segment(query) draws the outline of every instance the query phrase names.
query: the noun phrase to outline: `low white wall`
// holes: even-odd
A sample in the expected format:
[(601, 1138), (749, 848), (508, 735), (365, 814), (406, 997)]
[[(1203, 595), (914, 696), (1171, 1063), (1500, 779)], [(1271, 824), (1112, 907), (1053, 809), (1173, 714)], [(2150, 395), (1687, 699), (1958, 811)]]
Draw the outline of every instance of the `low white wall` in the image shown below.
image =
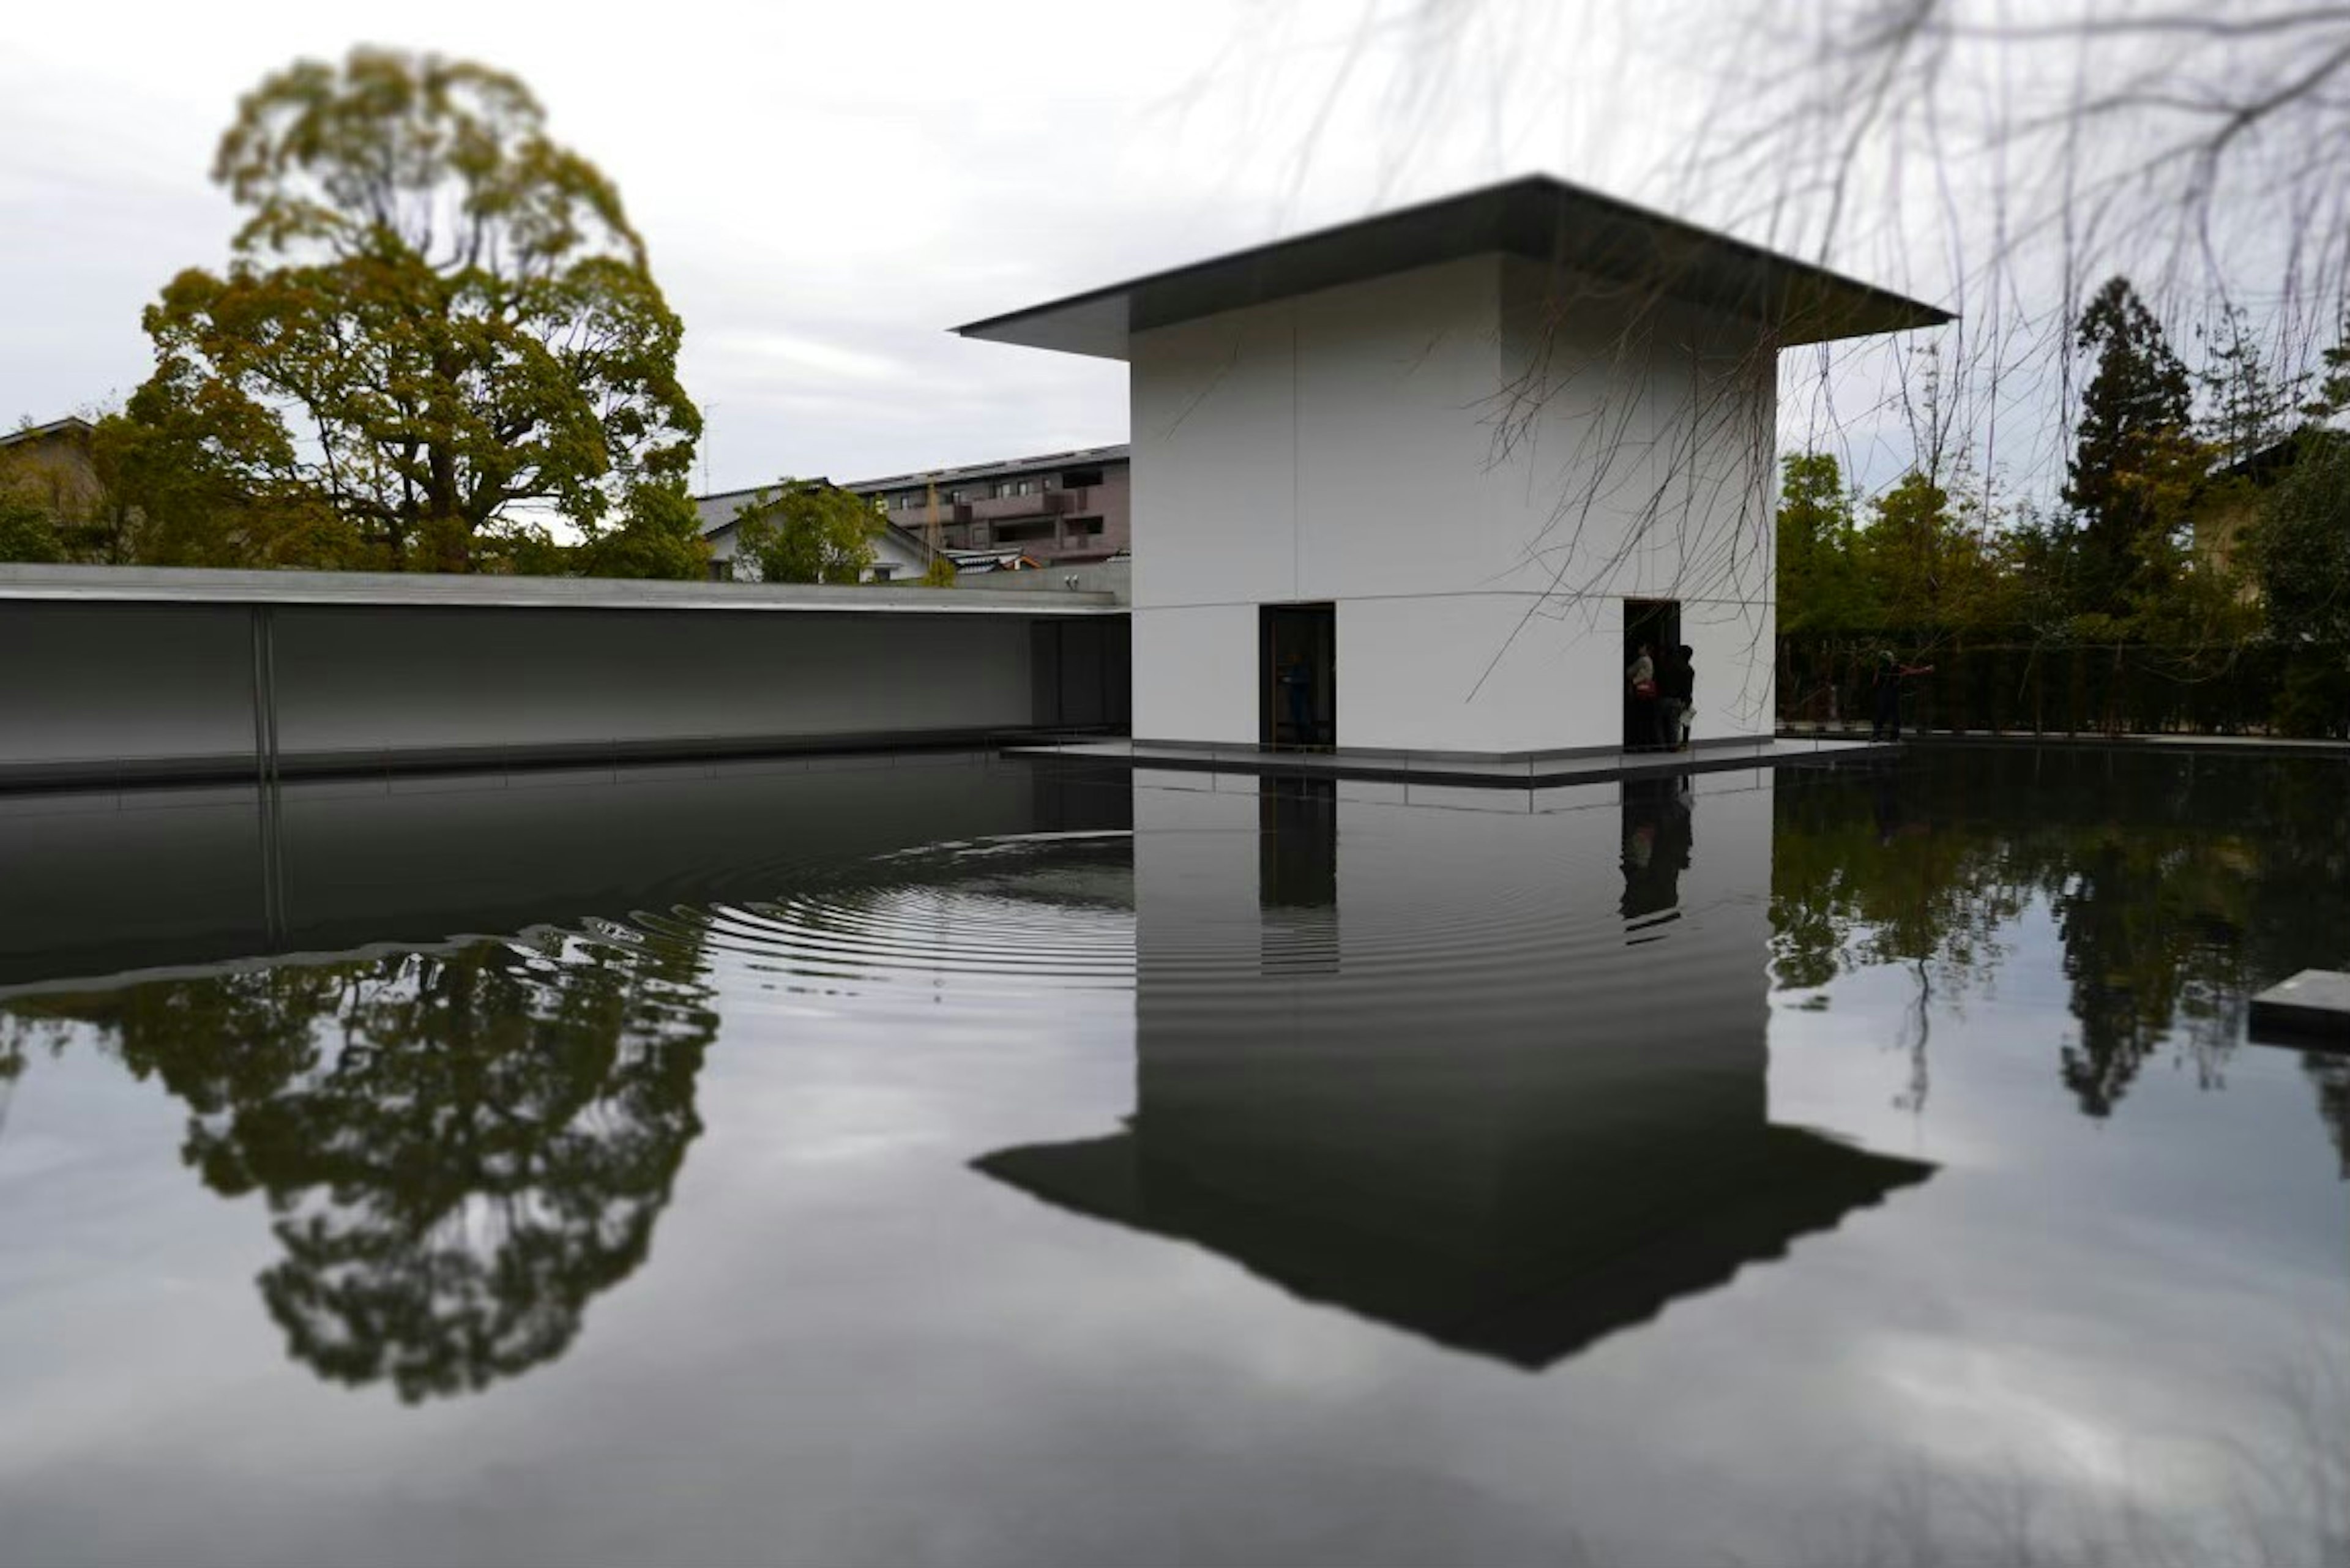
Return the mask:
[[(1063, 722), (1057, 640), (1039, 635), (1055, 618), (1022, 613), (939, 614), (280, 604), (267, 606), (0, 599), (0, 665), (16, 677), (0, 686), (0, 784), (122, 776), (244, 776), (255, 752), (255, 616), (267, 616), (281, 769), (448, 764), (603, 746), (620, 751), (743, 749), (760, 742), (981, 734)], [(1075, 722), (1117, 722), (1097, 701)], [(1117, 618), (1074, 617), (1107, 628)]]
[(296, 607), (276, 611), (276, 662), (281, 751), (290, 754), (391, 747), (455, 747), (1011, 727), (1032, 723), (1029, 622), (1020, 618), (952, 618), (599, 612), (348, 611)]

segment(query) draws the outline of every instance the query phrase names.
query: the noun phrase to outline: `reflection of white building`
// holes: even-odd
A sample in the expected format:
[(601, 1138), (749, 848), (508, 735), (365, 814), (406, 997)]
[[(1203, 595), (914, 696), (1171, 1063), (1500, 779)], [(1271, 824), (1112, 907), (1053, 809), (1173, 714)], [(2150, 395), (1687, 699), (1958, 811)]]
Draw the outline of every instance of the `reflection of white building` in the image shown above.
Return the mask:
[(1312, 741), (1343, 746), (1505, 753), (1616, 746), (1621, 738), (1625, 642), (1642, 634), (1695, 649), (1700, 738), (1768, 733), (1772, 704), (1775, 350), (1793, 345), (1917, 327), (1949, 319), (1936, 308), (1549, 180), (1536, 177), (1412, 208), (972, 324), (964, 335), (1128, 361), (1135, 494), (1134, 734), (1139, 740), (1223, 744)]
[(1205, 1247), (1306, 1299), (1336, 1304), (1450, 1345), (1532, 1368), (1549, 1365), (1683, 1298), (1710, 1291), (1930, 1173), (1929, 1166), (1862, 1151), (1770, 1119), (1765, 993), (1773, 792), (1769, 773), (1629, 781), (1565, 811), (1434, 809), (1336, 797), (1327, 783), (1272, 779), (1136, 791), (1137, 1080), (1135, 1113), (1109, 1135), (1005, 1149), (978, 1162), (985, 1173), (1058, 1206)]

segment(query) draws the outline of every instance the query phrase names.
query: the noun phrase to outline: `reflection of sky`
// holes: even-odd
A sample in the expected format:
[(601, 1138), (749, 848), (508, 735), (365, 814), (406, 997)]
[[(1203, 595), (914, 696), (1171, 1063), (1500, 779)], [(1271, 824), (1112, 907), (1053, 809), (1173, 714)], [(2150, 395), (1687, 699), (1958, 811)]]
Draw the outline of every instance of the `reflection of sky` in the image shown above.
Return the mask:
[(2298, 1385), (2328, 1398), (2334, 1438), (2350, 1442), (2350, 1378), (2342, 1311), (2350, 1262), (2340, 1244), (2345, 1191), (2297, 1053), (2244, 1045), (2225, 1060), (2224, 1088), (2204, 1087), (2184, 1048), (2157, 1052), (2107, 1121), (2086, 1120), (2057, 1077), (2057, 1049), (2074, 1033), (2054, 921), (2037, 903), (2002, 934), (2014, 949), (1995, 986), (1931, 1012), (1931, 1086), (1923, 1116), (1902, 1108), (1912, 1074), (1908, 1050), (1888, 1043), (1918, 983), (1910, 969), (1881, 966), (1839, 980), (1824, 1012), (1782, 1003), (1773, 1016), (1773, 1117), (1834, 1128), (1868, 1146), (1944, 1163), (1946, 1174), (1905, 1203), (1901, 1224), (1866, 1231), (1887, 1253), (1880, 1273), (1906, 1281), (1907, 1313), (1877, 1326), (1860, 1347), (1866, 1398), (1908, 1415), (1909, 1451), (1929, 1466), (2015, 1469), (2052, 1495), (2082, 1485), (2127, 1495), (2154, 1511), (2224, 1508), (2253, 1482), (2243, 1454), (2227, 1456), (2226, 1445), (2277, 1438), (2293, 1413), (2279, 1390)]
[[(565, 1358), (476, 1397), (402, 1408), (381, 1391), (330, 1387), (290, 1362), (251, 1284), (274, 1254), (261, 1202), (220, 1199), (179, 1164), (181, 1107), (86, 1048), (31, 1063), (0, 1137), (0, 1513), (24, 1562), (336, 1563), (1313, 1561), (1883, 1562), (1931, 1541), (1999, 1539), (2004, 1514), (2028, 1508), (2043, 1552), (2147, 1508), (2155, 1534), (2236, 1503), (2294, 1519), (2295, 1499), (2247, 1491), (2249, 1471), (2292, 1432), (2280, 1379), (2334, 1401), (2314, 1416), (2337, 1438), (2345, 1412), (2345, 1185), (2293, 1054), (2240, 1049), (2219, 1092), (2153, 1061), (2107, 1122), (2083, 1118), (2055, 1070), (2069, 1018), (2053, 927), (2037, 909), (2018, 924), (1998, 988), (1933, 1013), (1931, 1093), (1921, 1116), (1895, 1107), (1911, 1064), (1893, 1045), (1912, 981), (1895, 968), (1842, 977), (1819, 1012), (1780, 1004), (1771, 1015), (1771, 1117), (1939, 1165), (1934, 1178), (1534, 1377), (1287, 1294), (1203, 1249), (1074, 1218), (969, 1172), (978, 1154), (1112, 1127), (1135, 1106), (1132, 997), (1116, 989), (903, 971), (791, 990), (771, 961), (722, 949), (712, 962), (723, 1024), (695, 1091), (703, 1121), (642, 1270), (596, 1301)], [(1098, 899), (1035, 928), (1093, 951), (1133, 918)], [(923, 894), (942, 931), (1003, 929), (1003, 910)], [(1712, 844), (1700, 802), (1696, 866)]]

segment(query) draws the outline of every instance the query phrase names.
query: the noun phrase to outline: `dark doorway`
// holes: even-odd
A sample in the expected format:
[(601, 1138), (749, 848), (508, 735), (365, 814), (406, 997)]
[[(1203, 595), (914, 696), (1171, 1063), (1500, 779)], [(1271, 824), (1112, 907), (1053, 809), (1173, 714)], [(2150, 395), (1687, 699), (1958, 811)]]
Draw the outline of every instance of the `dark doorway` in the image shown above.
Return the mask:
[(1339, 967), (1336, 884), (1337, 807), (1335, 780), (1264, 777), (1259, 781), (1260, 825), (1259, 890), (1261, 972), (1265, 975), (1336, 974)]
[(1667, 659), (1680, 643), (1680, 603), (1675, 600), (1626, 599), (1619, 688), (1623, 691), (1622, 743), (1627, 750), (1659, 746), (1660, 709), (1657, 698), (1644, 698), (1636, 691), (1629, 675), (1645, 645), (1649, 652), (1656, 678), (1661, 680)]
[(1326, 603), (1260, 607), (1260, 743), (1275, 747), (1336, 747), (1335, 606)]

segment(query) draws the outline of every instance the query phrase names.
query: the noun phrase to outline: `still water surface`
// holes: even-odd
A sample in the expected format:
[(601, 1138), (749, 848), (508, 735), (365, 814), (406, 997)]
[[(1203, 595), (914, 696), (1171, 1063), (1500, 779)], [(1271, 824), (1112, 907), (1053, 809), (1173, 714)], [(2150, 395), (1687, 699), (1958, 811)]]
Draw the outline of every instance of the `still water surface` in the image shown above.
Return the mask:
[(2350, 1061), (2246, 1041), (2244, 997), (2297, 967), (2350, 960), (2350, 836), (2341, 765), (2017, 750), (1918, 753), (1897, 769), (1741, 774), (1535, 794), (1295, 784), (931, 757), (0, 802), (0, 1560), (12, 1563), (2343, 1563), (2350, 1541)]

